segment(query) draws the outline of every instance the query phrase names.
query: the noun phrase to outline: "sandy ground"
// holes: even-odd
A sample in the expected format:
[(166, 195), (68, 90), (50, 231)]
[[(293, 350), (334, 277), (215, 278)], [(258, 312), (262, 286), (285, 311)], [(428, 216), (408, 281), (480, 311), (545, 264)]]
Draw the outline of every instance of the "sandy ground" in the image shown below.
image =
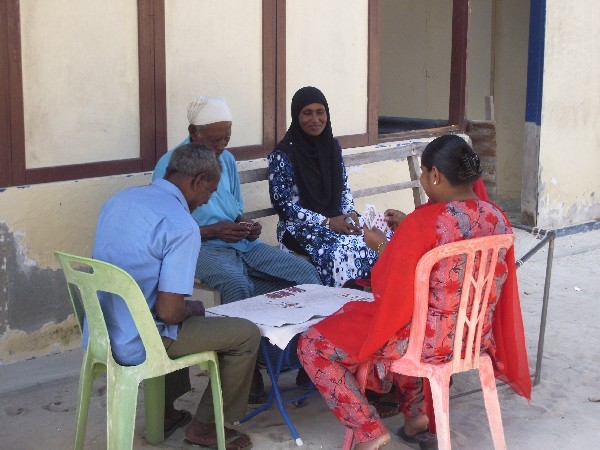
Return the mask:
[[(505, 387), (498, 388), (507, 445), (511, 449), (589, 449), (600, 448), (600, 294), (600, 230), (557, 238), (556, 242), (541, 381), (534, 389), (531, 404)], [(75, 401), (81, 352), (75, 351), (0, 367), (0, 449), (65, 449), (71, 447), (75, 417)], [(478, 387), (476, 374), (465, 374), (455, 378), (451, 391), (451, 419), (453, 448), (480, 449), (493, 448), (480, 392), (461, 395)], [(345, 432), (318, 395), (313, 395), (301, 409), (289, 405), (288, 409), (307, 449), (340, 449)], [(518, 271), (530, 363), (534, 367), (536, 354), (546, 260), (545, 249), (525, 263)], [(297, 446), (275, 407), (239, 427), (251, 435), (255, 449), (291, 449)], [(86, 449), (105, 449), (106, 383), (102, 377), (95, 383), (86, 438)], [(193, 378), (194, 390), (179, 401), (179, 407), (194, 410), (206, 382), (206, 376), (195, 374)], [(135, 433), (134, 448), (150, 448), (143, 439), (144, 428), (141, 394)], [(193, 448), (183, 443), (183, 431), (179, 430), (159, 448)], [(518, 232), (517, 254), (522, 255), (532, 242), (531, 237)], [(403, 422), (398, 416), (384, 421), (392, 432)], [(295, 374), (284, 374), (281, 380), (283, 386), (293, 387)], [(395, 439), (388, 448), (406, 449), (412, 448)]]

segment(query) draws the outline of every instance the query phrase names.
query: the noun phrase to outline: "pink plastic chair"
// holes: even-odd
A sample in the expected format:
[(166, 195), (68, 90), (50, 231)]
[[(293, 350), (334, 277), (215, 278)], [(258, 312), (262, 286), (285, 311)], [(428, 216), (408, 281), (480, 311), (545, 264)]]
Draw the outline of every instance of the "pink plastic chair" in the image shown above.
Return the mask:
[[(479, 369), (480, 378), (488, 420), (495, 449), (506, 449), (500, 409), (491, 359), (488, 354), (480, 351), (483, 326), (486, 318), (485, 313), (493, 284), (495, 268), (500, 250), (509, 248), (513, 245), (515, 237), (511, 234), (470, 239), (441, 246), (426, 253), (420, 260), (416, 268), (415, 283), (415, 300), (408, 349), (403, 357), (393, 362), (391, 368), (392, 372), (415, 377), (426, 377), (430, 382), (438, 441), (438, 448), (442, 450), (451, 449), (449, 418), (449, 387), (451, 374)], [(430, 364), (421, 361), (422, 350), (427, 320), (431, 269), (439, 260), (459, 255), (465, 255), (465, 266), (461, 300), (457, 317), (455, 336), (464, 336), (464, 340), (455, 339), (453, 350), (454, 357), (450, 362), (439, 364)], [(360, 365), (357, 372), (357, 381), (364, 391), (370, 362), (366, 361)], [(353, 432), (348, 428), (342, 449), (350, 450), (353, 442)], [(474, 273), (475, 259), (478, 254), (487, 256), (481, 257), (478, 272)], [(468, 318), (467, 304), (474, 298), (481, 301), (474, 302)]]

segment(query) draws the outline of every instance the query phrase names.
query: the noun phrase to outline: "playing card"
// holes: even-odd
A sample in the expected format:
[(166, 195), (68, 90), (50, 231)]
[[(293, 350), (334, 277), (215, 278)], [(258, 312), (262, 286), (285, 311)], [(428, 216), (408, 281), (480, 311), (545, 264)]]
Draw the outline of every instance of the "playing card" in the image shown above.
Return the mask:
[(379, 229), (387, 234), (391, 232), (384, 217), (383, 213), (377, 211), (374, 205), (366, 205), (366, 210), (364, 216), (363, 215), (365, 225), (370, 229), (374, 227)]
[(363, 216), (364, 222), (364, 223), (369, 229), (373, 227), (377, 213), (375, 206), (367, 204), (366, 206), (366, 210)]

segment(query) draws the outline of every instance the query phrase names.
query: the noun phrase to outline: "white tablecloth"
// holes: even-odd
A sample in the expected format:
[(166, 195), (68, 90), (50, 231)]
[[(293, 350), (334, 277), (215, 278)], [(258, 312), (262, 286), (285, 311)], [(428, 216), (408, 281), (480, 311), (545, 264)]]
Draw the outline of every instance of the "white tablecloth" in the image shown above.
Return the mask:
[(302, 332), (325, 317), (331, 315), (349, 301), (372, 301), (373, 297), (371, 293), (350, 289), (325, 287), (325, 286), (305, 284), (227, 304), (217, 306), (207, 309), (207, 316), (239, 317), (247, 319), (255, 323), (260, 329), (262, 335), (268, 338), (271, 343), (283, 349), (295, 335)]

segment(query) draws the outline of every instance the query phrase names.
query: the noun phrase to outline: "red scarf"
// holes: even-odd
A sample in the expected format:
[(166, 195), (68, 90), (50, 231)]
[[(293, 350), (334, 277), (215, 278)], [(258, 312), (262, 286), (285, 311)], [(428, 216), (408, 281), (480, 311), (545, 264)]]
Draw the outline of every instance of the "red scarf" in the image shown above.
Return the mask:
[[(445, 207), (445, 202), (419, 208), (409, 215), (400, 225), (372, 271), (372, 285), (375, 301), (371, 303), (359, 302), (350, 302), (331, 316), (318, 323), (315, 328), (333, 344), (360, 361), (366, 360), (395, 334), (409, 323), (412, 317), (414, 297), (414, 276), (417, 263), (422, 256), (437, 245), (435, 226), (438, 217)], [(508, 274), (494, 313), (493, 331), (495, 346), (495, 376), (510, 385), (516, 393), (531, 399), (531, 382), (525, 344), (513, 248), (506, 255)]]
[(472, 189), (476, 196), (481, 200), (490, 201), (489, 198), (486, 188), (481, 178), (478, 178), (473, 184)]

